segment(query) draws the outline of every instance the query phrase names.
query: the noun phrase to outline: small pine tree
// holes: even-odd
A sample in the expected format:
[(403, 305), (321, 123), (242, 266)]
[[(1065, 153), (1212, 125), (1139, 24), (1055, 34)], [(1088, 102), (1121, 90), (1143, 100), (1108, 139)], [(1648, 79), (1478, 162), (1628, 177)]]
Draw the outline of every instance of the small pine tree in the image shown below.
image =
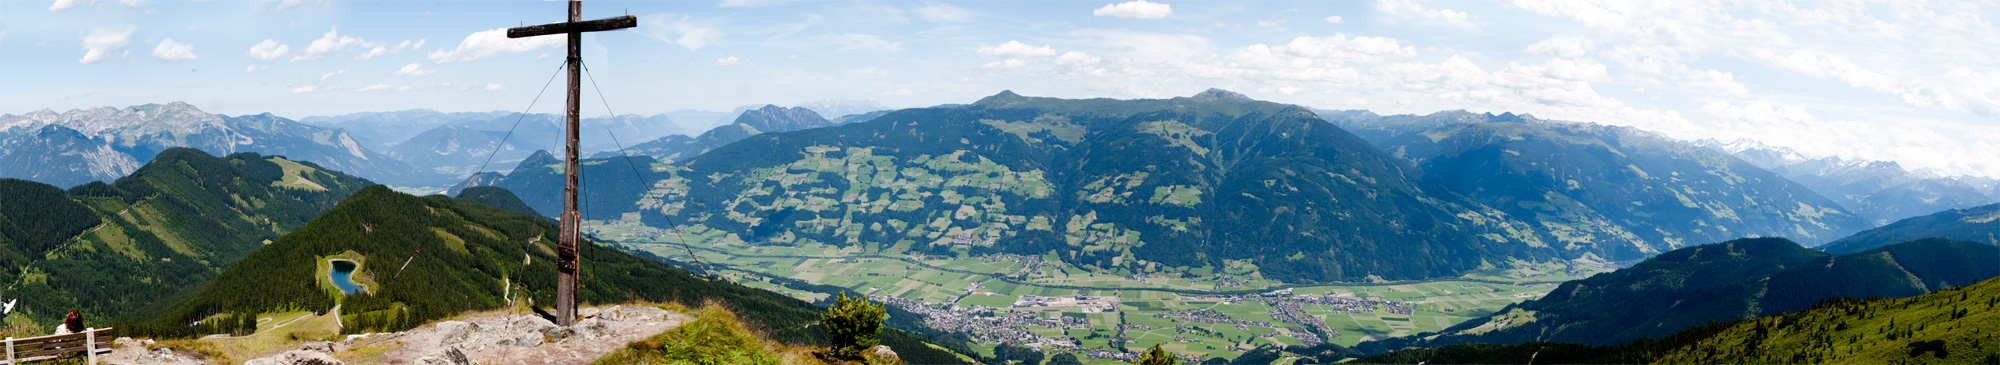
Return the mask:
[(850, 298), (843, 292), (837, 297), (835, 302), (822, 317), (822, 325), (828, 329), (832, 338), (833, 358), (855, 360), (861, 359), (864, 353), (878, 344), (877, 336), (886, 313), (883, 303), (871, 303), (864, 297)]
[(1136, 364), (1141, 365), (1176, 365), (1177, 361), (1173, 353), (1163, 350), (1158, 343), (1144, 353)]

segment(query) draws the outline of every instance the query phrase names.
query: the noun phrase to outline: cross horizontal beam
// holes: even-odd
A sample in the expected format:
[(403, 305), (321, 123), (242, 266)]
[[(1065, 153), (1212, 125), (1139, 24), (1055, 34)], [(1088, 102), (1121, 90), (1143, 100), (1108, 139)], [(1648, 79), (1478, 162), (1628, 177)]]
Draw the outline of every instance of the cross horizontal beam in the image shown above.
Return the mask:
[(541, 25), (510, 28), (507, 33), (509, 38), (520, 38), (546, 35), (589, 32), (604, 31), (636, 27), (636, 16), (627, 15), (626, 16), (579, 22), (554, 23)]

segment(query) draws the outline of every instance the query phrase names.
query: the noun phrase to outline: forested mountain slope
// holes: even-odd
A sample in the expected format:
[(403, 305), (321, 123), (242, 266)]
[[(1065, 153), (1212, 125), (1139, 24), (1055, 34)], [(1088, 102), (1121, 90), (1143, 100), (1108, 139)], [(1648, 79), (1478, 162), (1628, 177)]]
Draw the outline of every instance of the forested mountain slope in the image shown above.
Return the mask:
[[(303, 310), (325, 313), (338, 306), (344, 333), (402, 330), (467, 311), (493, 309), (521, 299), (546, 307), (553, 303), (558, 226), (543, 218), (478, 204), (474, 197), (414, 196), (399, 193), (382, 186), (371, 186), (358, 192), (308, 224), (249, 255), (185, 302), (176, 304), (144, 330), (172, 334), (182, 331), (231, 330), (230, 318), (244, 318), (258, 313)], [(789, 343), (822, 344), (828, 334), (817, 324), (819, 308), (784, 295), (700, 277), (669, 266), (657, 258), (642, 257), (585, 243), (579, 279), (579, 300), (584, 303), (675, 302), (696, 307), (710, 300), (720, 301), (759, 325), (771, 338)], [(333, 287), (324, 270), (328, 259), (347, 259), (361, 264), (354, 276), (367, 292), (344, 295)], [(936, 351), (899, 332), (885, 335), (885, 343), (896, 342), (897, 351), (923, 354)], [(486, 200), (514, 200), (503, 191), (484, 191)], [(182, 324), (205, 320), (212, 326), (188, 327)]]
[(0, 180), (0, 242), (0, 255), (5, 261), (0, 279), (9, 289), (0, 296), (22, 299), (15, 313), (43, 323), (57, 321), (67, 310), (82, 310), (91, 320), (143, 317), (155, 310), (153, 301), (182, 295), (195, 289), (261, 245), (297, 228), (369, 182), (307, 163), (243, 152), (221, 159), (193, 149), (178, 148), (163, 151), (150, 163), (112, 184), (93, 182), (64, 191), (53, 186), (20, 180)]
[(1694, 328), (1658, 339), (1647, 339), (1611, 346), (1594, 346), (1566, 343), (1530, 343), (1507, 345), (1477, 344), (1408, 350), (1359, 359), (1356, 363), (1426, 363), (1435, 364), (1488, 363), (1581, 364), (1625, 363), (1714, 364), (1841, 363), (1957, 364), (2000, 364), (2000, 343), (1992, 340), (2000, 329), (2000, 280), (1989, 279), (1966, 287), (1944, 288), (1915, 297), (1868, 300), (1834, 299), (1800, 311), (1720, 323)]
[(889, 252), (1011, 252), (1039, 255), (1053, 251), (1064, 260), (1091, 268), (1124, 272), (1180, 272), (1189, 268), (1218, 267), (1227, 259), (1256, 265), (1265, 276), (1300, 282), (1422, 278), (1454, 275), (1481, 265), (1516, 258), (1547, 260), (1562, 254), (1521, 223), (1450, 192), (1404, 162), (1296, 107), (1254, 100), (1213, 89), (1196, 96), (1161, 100), (1074, 100), (1023, 97), (1007, 91), (969, 105), (900, 110), (858, 124), (755, 136), (708, 152), (678, 166), (635, 164), (647, 177), (640, 179), (621, 160), (584, 168), (585, 181), (612, 173), (655, 184), (639, 199), (617, 206), (586, 204), (599, 218), (633, 211), (650, 226), (694, 225), (722, 231), (729, 239), (780, 244), (822, 242)]
[(1926, 238), (1943, 238), (1995, 245), (2000, 245), (2000, 203), (1970, 208), (1947, 210), (1923, 216), (1909, 218), (1847, 237), (1816, 248), (1831, 253), (1839, 254), (1868, 250), (1897, 242)]
[(2000, 276), (2000, 249), (1989, 245), (1937, 239), (1906, 242), (1856, 254), (1832, 255), (1800, 247), (1782, 238), (1745, 239), (1673, 250), (1624, 269), (1562, 284), (1547, 296), (1512, 306), (1485, 319), (1460, 324), (1437, 337), (1417, 336), (1362, 344), (1358, 348), (1371, 353), (1411, 346), (1432, 347), (1463, 343), (1508, 344), (1530, 342), (1564, 342), (1603, 345), (1623, 343), (1641, 338), (1657, 338), (1706, 324), (1795, 311), (1830, 298), (1908, 297)]
[(1810, 244), (1824, 243), (1873, 225), (1799, 184), (1723, 153), (1627, 127), (1547, 121), (1508, 114), (1494, 115), (1452, 111), (1423, 116), (1396, 116), (1359, 120), (1338, 114), (1327, 114), (1341, 126), (1365, 131), (1371, 142), (1393, 154), (1407, 159), (1453, 190), (1530, 223), (1560, 247), (1597, 252), (1616, 261), (1638, 259), (1678, 248), (1745, 237), (1784, 237)]

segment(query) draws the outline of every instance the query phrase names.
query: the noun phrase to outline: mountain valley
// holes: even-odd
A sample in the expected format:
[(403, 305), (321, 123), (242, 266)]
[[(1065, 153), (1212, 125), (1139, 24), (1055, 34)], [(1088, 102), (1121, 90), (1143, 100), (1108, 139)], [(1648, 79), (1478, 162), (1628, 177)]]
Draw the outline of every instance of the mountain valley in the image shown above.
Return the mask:
[[(890, 304), (903, 345), (952, 349), (908, 354), (924, 358), (994, 359), (1010, 344), (1031, 344), (1096, 362), (1130, 358), (1126, 344), (1159, 343), (1190, 359), (1379, 354), (1409, 346), (1560, 341), (1607, 345), (1670, 334), (1706, 323), (1786, 313), (1832, 297), (1910, 297), (1999, 275), (2000, 267), (1963, 259), (1998, 255), (1983, 231), (1983, 207), (1947, 211), (1879, 227), (1850, 204), (1755, 163), (1755, 154), (1674, 140), (1630, 128), (1468, 112), (1383, 116), (1363, 111), (1318, 111), (1211, 90), (1188, 98), (1134, 100), (1037, 98), (1005, 92), (969, 104), (851, 114), (830, 120), (805, 107), (741, 108), (731, 121), (693, 137), (669, 135), (625, 146), (586, 143), (596, 157), (582, 161), (584, 233), (603, 244), (587, 261), (621, 274), (587, 278), (591, 302), (670, 301), (693, 307), (708, 299), (797, 309), (849, 292)], [(354, 331), (400, 331), (467, 311), (493, 310), (548, 300), (547, 268), (553, 212), (560, 211), (562, 161), (550, 154), (557, 121), (543, 114), (402, 112), (307, 118), (311, 125), (269, 115), (212, 116), (244, 138), (310, 142), (242, 145), (286, 156), (234, 155), (237, 165), (274, 162), (283, 175), (249, 179), (316, 203), (253, 235), (218, 240), (262, 243), (123, 270), (181, 270), (178, 261), (200, 262), (207, 270), (153, 291), (175, 305), (97, 304), (134, 331), (176, 337), (188, 330), (263, 335), (267, 328), (243, 321), (305, 308), (305, 318), (341, 318), (333, 330), (308, 326), (292, 335), (333, 336)], [(21, 138), (30, 122), (17, 122), (6, 151), (73, 151), (48, 157), (26, 152), (0, 156), (83, 184), (59, 195), (80, 205), (30, 203), (111, 217), (143, 187), (82, 181), (129, 174), (157, 182), (164, 165), (211, 166), (196, 149), (169, 149), (145, 167), (128, 167), (146, 147), (48, 122)], [(361, 165), (402, 164), (392, 178), (467, 176), (443, 196), (407, 196), (290, 155)], [(585, 120), (586, 131), (638, 137), (679, 123), (666, 115)], [(368, 293), (341, 295), (322, 279), (328, 259), (363, 262), (355, 276)], [(31, 223), (0, 234), (16, 242), (77, 231)], [(1700, 287), (1663, 286), (1629, 293), (1611, 289), (1670, 280), (1692, 272), (1707, 275)], [(753, 323), (803, 323), (809, 311), (787, 309), (749, 314)], [(424, 281), (399, 281), (371, 264), (408, 259)], [(344, 128), (379, 128), (394, 124), (410, 138), (354, 137)], [(720, 291), (667, 297), (662, 279)], [(30, 322), (43, 324), (65, 303), (30, 303)], [(88, 230), (77, 242), (112, 245), (134, 232), (115, 237)], [(1668, 301), (1660, 298), (1701, 298), (1664, 311), (1637, 304)], [(1937, 199), (1879, 189), (1880, 201)], [(163, 242), (208, 242), (218, 239), (171, 232)], [(820, 340), (807, 331), (770, 335), (810, 344)], [(61, 190), (18, 180), (31, 197)], [(98, 251), (58, 247), (88, 261)], [(344, 140), (361, 154), (332, 155)], [(1875, 286), (1825, 285), (1825, 278)], [(117, 113), (148, 116), (152, 106)], [(1651, 314), (1602, 311), (1623, 307)]]

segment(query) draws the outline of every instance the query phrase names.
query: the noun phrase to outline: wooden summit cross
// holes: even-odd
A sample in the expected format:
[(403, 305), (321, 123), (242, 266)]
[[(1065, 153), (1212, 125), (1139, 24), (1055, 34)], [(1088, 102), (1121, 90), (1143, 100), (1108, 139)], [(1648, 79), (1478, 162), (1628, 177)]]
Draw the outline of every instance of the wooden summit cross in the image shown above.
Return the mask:
[(558, 325), (569, 326), (575, 321), (580, 217), (577, 210), (579, 133), (580, 46), (582, 33), (613, 30), (636, 27), (636, 18), (630, 15), (589, 21), (581, 21), (581, 1), (570, 0), (568, 22), (511, 28), (507, 32), (509, 39), (558, 34), (567, 34), (567, 67), (568, 81), (566, 117), (567, 123), (566, 170), (564, 196), (564, 209), (561, 215), (561, 234), (558, 249), (558, 284), (556, 320)]

